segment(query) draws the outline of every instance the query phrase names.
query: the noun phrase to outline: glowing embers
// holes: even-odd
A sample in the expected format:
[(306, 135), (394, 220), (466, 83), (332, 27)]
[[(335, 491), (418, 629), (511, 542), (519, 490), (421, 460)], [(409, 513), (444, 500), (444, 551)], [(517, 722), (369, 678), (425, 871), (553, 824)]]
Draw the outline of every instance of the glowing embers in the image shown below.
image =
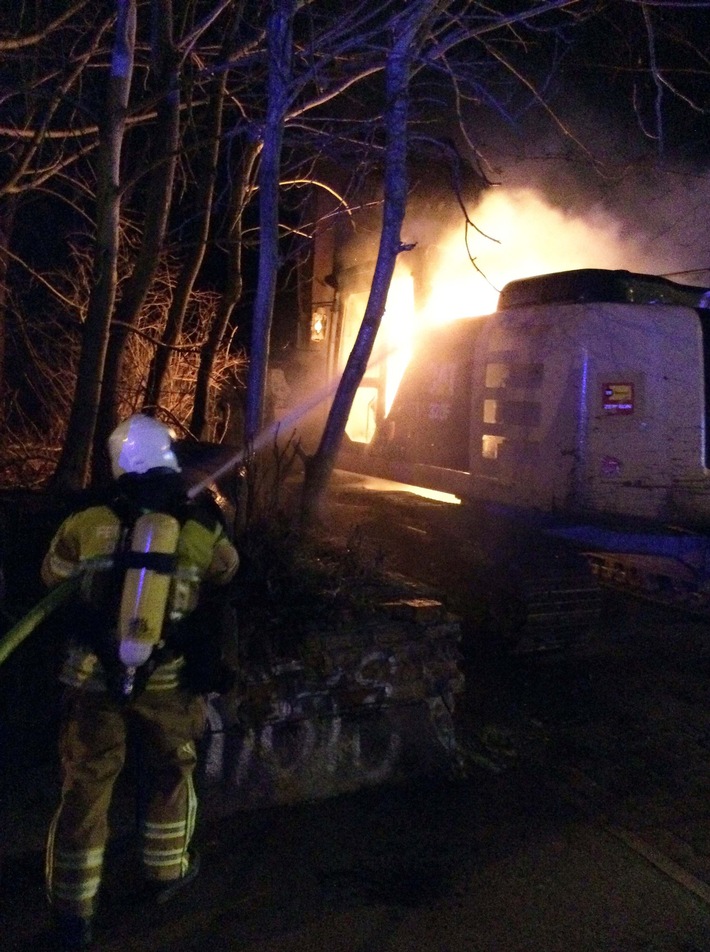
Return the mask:
[[(369, 443), (372, 439), (377, 425), (389, 411), (412, 352), (415, 329), (414, 289), (412, 276), (408, 273), (398, 273), (393, 280), (388, 294), (386, 307), (368, 366), (353, 403), (345, 431), (352, 441)], [(367, 301), (367, 293), (355, 293), (348, 295), (345, 304), (342, 341), (339, 359), (343, 367), (355, 342)]]
[(483, 422), (486, 424), (493, 424), (499, 422), (498, 414), (499, 400), (486, 399), (484, 400), (483, 413)]
[(482, 458), (489, 460), (498, 460), (503, 447), (507, 441), (505, 437), (488, 434), (482, 435)]
[(391, 492), (406, 492), (424, 498), (451, 504), (452, 505), (461, 505), (461, 499), (454, 494), (421, 486), (415, 486), (377, 477), (366, 476), (362, 477), (358, 476), (354, 478), (363, 490), (382, 493)]
[(424, 487), (408, 487), (408, 491), (413, 494), (424, 498), (447, 503), (454, 505), (461, 505), (461, 499), (453, 494)]
[(354, 442), (368, 443), (372, 440), (377, 424), (377, 404), (379, 391), (377, 386), (360, 386), (356, 392), (346, 427), (346, 432), (349, 438)]
[(313, 311), (311, 321), (310, 340), (313, 342), (322, 342), (326, 340), (327, 324), (327, 314), (325, 308), (319, 307)]

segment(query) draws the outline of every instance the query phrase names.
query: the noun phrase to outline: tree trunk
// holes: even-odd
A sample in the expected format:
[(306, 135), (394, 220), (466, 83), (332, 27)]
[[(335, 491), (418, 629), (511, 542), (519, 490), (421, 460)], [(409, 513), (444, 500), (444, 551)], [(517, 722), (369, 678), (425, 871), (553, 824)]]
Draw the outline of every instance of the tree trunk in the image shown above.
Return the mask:
[(204, 152), (197, 155), (200, 169), (197, 205), (198, 224), (194, 244), (181, 266), (160, 344), (150, 365), (143, 410), (152, 414), (159, 406), (163, 384), (168, 373), (171, 359), (171, 350), (177, 343), (181, 335), (190, 297), (206, 251), (211, 222), (217, 166), (219, 154), (225, 91), (228, 73), (225, 69), (215, 81), (210, 103), (210, 112), (206, 133), (208, 145)]
[(88, 474), (93, 436), (96, 425), (110, 324), (116, 294), (120, 217), (120, 169), (127, 111), (133, 71), (136, 23), (136, 0), (117, 0), (117, 22), (111, 62), (106, 108), (101, 125), (98, 170), (96, 247), (94, 257), (92, 285), (82, 340), (75, 392), (64, 446), (53, 483), (60, 489), (79, 489), (84, 487)]
[(158, 100), (156, 121), (152, 139), (151, 157), (154, 168), (151, 176), (142, 242), (132, 273), (125, 282), (110, 333), (97, 424), (94, 439), (94, 466), (98, 477), (106, 476), (108, 462), (104, 449), (108, 437), (119, 421), (119, 388), (127, 339), (131, 330), (137, 323), (143, 304), (156, 272), (163, 246), (170, 209), (178, 150), (180, 125), (179, 116), (180, 101), (178, 60), (173, 41), (173, 0), (153, 0), (154, 45), (153, 65)]
[(393, 46), (388, 54), (385, 73), (386, 95), (385, 120), (387, 132), (385, 156), (383, 219), (381, 236), (372, 284), (363, 320), (334, 397), (318, 448), (306, 464), (300, 516), (303, 526), (309, 526), (318, 520), (327, 486), (332, 473), (356, 392), (365, 372), (381, 322), (397, 257), (402, 248), (400, 233), (406, 209), (408, 184), (407, 167), (407, 128), (409, 104), (409, 87), (412, 65), (417, 52), (416, 37), (427, 17), (436, 5), (429, 0), (418, 0), (393, 23)]
[[(159, 406), (164, 382), (170, 368), (171, 350), (180, 339), (191, 294), (204, 259), (212, 221), (212, 209), (219, 156), (221, 147), (222, 123), (229, 71), (224, 68), (212, 82), (205, 134), (206, 148), (197, 156), (198, 176), (197, 216), (198, 220), (197, 231), (192, 250), (184, 260), (179, 274), (162, 337), (149, 368), (143, 409), (148, 413), (154, 413)], [(226, 31), (220, 59), (226, 63), (234, 46), (235, 30), (239, 20), (236, 9)]]
[(293, 40), (292, 31), (297, 0), (274, 0), (267, 29), (269, 72), (268, 76), (267, 111), (262, 140), (263, 144), (259, 173), (259, 237), (260, 241), (258, 275), (252, 326), (245, 426), (247, 443), (251, 443), (261, 428), (263, 421), (266, 378), (270, 351), (270, 339), (278, 264), (279, 184), (284, 123), (289, 101), (289, 92), (292, 73)]
[(228, 239), (227, 283), (206, 340), (202, 348), (196, 381), (190, 430), (195, 439), (205, 439), (207, 429), (210, 383), (215, 358), (224, 337), (230, 316), (241, 297), (243, 284), (242, 273), (243, 215), (252, 191), (254, 166), (260, 150), (260, 143), (250, 143), (245, 146), (245, 151), (240, 160), (239, 176), (231, 197), (231, 209)]

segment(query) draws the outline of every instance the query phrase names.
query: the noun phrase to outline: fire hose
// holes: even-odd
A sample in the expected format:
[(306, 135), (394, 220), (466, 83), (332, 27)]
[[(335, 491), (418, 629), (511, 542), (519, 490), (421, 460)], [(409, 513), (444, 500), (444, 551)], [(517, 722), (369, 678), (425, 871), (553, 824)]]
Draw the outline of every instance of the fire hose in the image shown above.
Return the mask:
[(55, 610), (76, 592), (80, 583), (80, 576), (77, 575), (56, 586), (5, 633), (0, 640), (0, 665), (2, 665), (12, 652)]

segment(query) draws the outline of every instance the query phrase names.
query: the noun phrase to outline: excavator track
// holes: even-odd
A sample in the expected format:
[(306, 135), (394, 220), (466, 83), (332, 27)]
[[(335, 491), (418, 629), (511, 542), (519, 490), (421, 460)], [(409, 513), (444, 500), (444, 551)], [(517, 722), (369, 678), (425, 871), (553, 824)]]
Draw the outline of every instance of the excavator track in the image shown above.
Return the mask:
[(519, 653), (564, 648), (579, 640), (598, 621), (602, 603), (602, 593), (591, 574), (582, 568), (575, 572), (571, 567), (568, 571), (547, 575), (543, 573), (526, 581), (525, 589), (526, 603), (526, 621), (520, 633), (520, 639), (515, 650)]
[(435, 584), (468, 590), (463, 609), (468, 637), (475, 638), (482, 649), (487, 642), (494, 651), (500, 649), (509, 654), (524, 655), (565, 649), (583, 640), (600, 617), (603, 601), (602, 587), (587, 558), (570, 542), (545, 535), (539, 531), (472, 507), (452, 509), (450, 505), (399, 500), (390, 496), (383, 504), (390, 514), (406, 511), (406, 519), (388, 520), (391, 532), (404, 530), (418, 533), (417, 549), (430, 549), (429, 562), (436, 566)]
[(710, 617), (710, 579), (705, 573), (680, 561), (660, 556), (595, 551), (586, 553), (592, 572), (602, 587), (697, 616)]
[(538, 537), (527, 537), (524, 542), (518, 541), (516, 557), (502, 560), (494, 558), (472, 571), (470, 620), (473, 633), (480, 639), (497, 643), (509, 654), (524, 655), (565, 649), (583, 640), (600, 617), (603, 596), (602, 589), (587, 560), (569, 546)]
[(472, 505), (457, 506), (396, 492), (382, 493), (352, 493), (350, 518), (386, 544), (388, 564), (397, 566), (405, 574), (414, 573), (440, 590), (458, 594), (467, 588), (462, 613), (465, 617), (467, 638), (475, 639), (478, 646), (512, 655), (525, 655), (566, 649), (585, 640), (601, 616), (605, 591), (612, 590), (693, 615), (710, 617), (710, 539), (706, 567), (702, 537), (680, 535), (679, 557), (620, 553), (587, 548), (581, 539), (551, 533)]

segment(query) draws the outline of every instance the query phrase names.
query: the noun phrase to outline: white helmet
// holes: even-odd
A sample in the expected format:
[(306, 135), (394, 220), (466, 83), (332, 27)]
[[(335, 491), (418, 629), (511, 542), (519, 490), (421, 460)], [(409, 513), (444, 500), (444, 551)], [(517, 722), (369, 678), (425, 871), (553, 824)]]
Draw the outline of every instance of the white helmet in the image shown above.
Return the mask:
[(177, 473), (181, 470), (172, 446), (171, 432), (167, 426), (154, 418), (139, 414), (135, 414), (120, 423), (109, 437), (108, 445), (113, 475), (116, 479), (125, 473), (142, 474), (154, 468), (167, 468)]

